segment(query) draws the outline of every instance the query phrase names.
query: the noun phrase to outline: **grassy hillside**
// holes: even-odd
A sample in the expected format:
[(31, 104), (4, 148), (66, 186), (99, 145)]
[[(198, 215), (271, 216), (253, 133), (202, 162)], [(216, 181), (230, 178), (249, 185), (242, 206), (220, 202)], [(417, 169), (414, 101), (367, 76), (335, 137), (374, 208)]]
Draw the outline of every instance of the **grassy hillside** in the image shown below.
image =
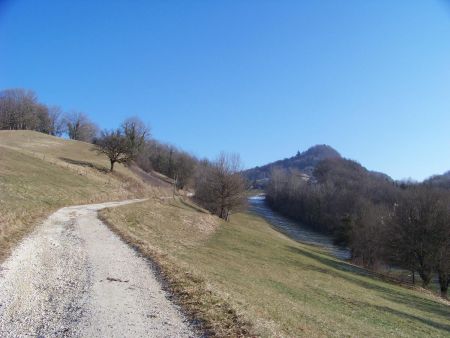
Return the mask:
[(92, 149), (92, 145), (82, 142), (66, 140), (31, 131), (0, 131), (0, 260), (6, 256), (13, 245), (32, 229), (38, 220), (60, 207), (75, 204), (139, 197), (148, 193), (149, 189), (141, 180), (125, 167), (118, 165), (116, 173), (112, 174), (104, 172), (108, 165), (106, 157), (97, 155)]
[(221, 336), (254, 333), (264, 336), (289, 336), (320, 337), (324, 336), (351, 337), (442, 337), (450, 335), (450, 306), (426, 291), (408, 289), (353, 272), (353, 267), (326, 254), (319, 249), (298, 243), (273, 230), (263, 219), (247, 214), (234, 215), (230, 223), (224, 223), (182, 200), (150, 201), (103, 211), (102, 215), (123, 238), (137, 245), (141, 251), (157, 261), (171, 283), (173, 289), (179, 296), (179, 300), (189, 312), (207, 321), (207, 326)]

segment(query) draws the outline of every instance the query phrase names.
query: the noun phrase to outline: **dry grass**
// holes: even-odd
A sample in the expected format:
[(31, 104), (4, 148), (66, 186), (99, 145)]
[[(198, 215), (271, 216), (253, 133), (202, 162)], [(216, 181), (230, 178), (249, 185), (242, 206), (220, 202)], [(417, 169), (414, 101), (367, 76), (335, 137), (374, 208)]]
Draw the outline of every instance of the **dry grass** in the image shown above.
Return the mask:
[[(123, 238), (134, 244), (143, 252), (158, 262), (176, 292), (181, 296), (180, 301), (189, 311), (206, 322), (208, 328), (219, 336), (247, 335), (251, 332), (262, 336), (347, 337), (448, 337), (450, 333), (450, 307), (432, 294), (405, 288), (378, 280), (359, 273), (350, 265), (329, 256), (319, 249), (298, 243), (275, 231), (263, 219), (247, 214), (236, 214), (229, 223), (223, 223), (180, 201), (160, 201), (154, 200), (103, 211), (102, 215)], [(207, 222), (214, 232), (204, 231), (202, 222)]]
[(63, 206), (111, 200), (139, 197), (149, 194), (150, 190), (126, 168), (118, 165), (117, 173), (111, 174), (104, 172), (108, 164), (106, 158), (98, 155), (92, 149), (92, 145), (86, 143), (66, 140), (31, 131), (0, 131), (0, 261), (7, 256), (13, 246), (26, 234), (30, 232), (38, 221), (53, 211)]
[[(227, 301), (213, 291), (207, 281), (192, 273), (188, 269), (178, 257), (179, 253), (191, 250), (195, 250), (212, 236), (220, 225), (219, 220), (202, 209), (181, 198), (171, 199), (154, 197), (147, 203), (137, 203), (134, 209), (140, 212), (118, 212), (113, 209), (105, 209), (100, 212), (100, 217), (117, 233), (127, 242), (134, 246), (143, 254), (150, 258), (157, 266), (167, 285), (170, 292), (174, 295), (176, 300), (207, 335), (230, 336), (249, 336), (250, 327), (234, 310)], [(152, 224), (151, 231), (149, 231), (148, 222)]]

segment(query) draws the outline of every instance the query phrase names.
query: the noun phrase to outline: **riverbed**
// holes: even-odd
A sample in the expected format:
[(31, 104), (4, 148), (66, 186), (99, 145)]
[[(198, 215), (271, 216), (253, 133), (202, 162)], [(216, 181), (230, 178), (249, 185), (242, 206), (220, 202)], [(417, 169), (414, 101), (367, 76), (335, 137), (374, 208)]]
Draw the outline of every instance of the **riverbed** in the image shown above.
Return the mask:
[(335, 245), (331, 237), (316, 231), (310, 227), (299, 222), (294, 221), (287, 218), (274, 211), (267, 205), (264, 195), (258, 195), (249, 197), (248, 201), (249, 205), (249, 211), (263, 218), (277, 230), (297, 241), (321, 247), (328, 251), (332, 255), (340, 259), (346, 260), (350, 259), (350, 252), (348, 248)]

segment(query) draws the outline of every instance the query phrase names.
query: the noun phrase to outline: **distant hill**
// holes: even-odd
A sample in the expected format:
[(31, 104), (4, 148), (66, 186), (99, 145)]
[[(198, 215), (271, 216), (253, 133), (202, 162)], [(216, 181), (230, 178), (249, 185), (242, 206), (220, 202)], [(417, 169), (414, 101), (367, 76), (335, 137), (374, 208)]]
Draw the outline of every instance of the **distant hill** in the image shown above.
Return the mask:
[(436, 186), (440, 186), (444, 188), (450, 189), (450, 170), (445, 173), (441, 175), (435, 175), (426, 180), (425, 179), (425, 183), (428, 183)]
[(244, 176), (256, 186), (261, 188), (268, 182), (272, 168), (278, 168), (288, 169), (292, 170), (295, 169), (303, 173), (308, 176), (311, 176), (316, 165), (323, 160), (328, 159), (342, 158), (338, 151), (327, 145), (316, 145), (301, 153), (299, 151), (295, 156), (270, 163), (260, 167), (249, 169), (243, 172)]
[(382, 179), (386, 181), (393, 182), (395, 181), (388, 175), (384, 173), (376, 171), (369, 171), (371, 175), (380, 179)]

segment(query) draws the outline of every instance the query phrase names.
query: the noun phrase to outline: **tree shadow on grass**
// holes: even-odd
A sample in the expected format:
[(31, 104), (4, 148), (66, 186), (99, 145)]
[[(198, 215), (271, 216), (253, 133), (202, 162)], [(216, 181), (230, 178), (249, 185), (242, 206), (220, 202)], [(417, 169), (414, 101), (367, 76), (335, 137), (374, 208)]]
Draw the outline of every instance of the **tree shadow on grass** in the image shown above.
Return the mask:
[[(419, 310), (443, 317), (450, 322), (450, 307), (435, 301), (416, 296), (406, 290), (401, 288), (394, 289), (381, 284), (382, 280), (378, 279), (376, 276), (372, 276), (370, 271), (352, 265), (345, 262), (333, 259), (326, 256), (309, 252), (298, 247), (288, 246), (288, 250), (295, 253), (303, 255), (333, 269), (325, 269), (315, 266), (308, 266), (308, 268), (325, 274), (330, 274), (336, 277), (344, 279), (352, 283), (364, 288), (373, 290), (377, 292), (379, 296), (385, 299), (396, 303), (400, 303)], [(446, 330), (450, 329), (450, 325), (444, 325)]]
[(372, 308), (381, 313), (387, 314), (405, 319), (409, 321), (415, 321), (428, 326), (432, 327), (436, 329), (446, 331), (444, 332), (450, 333), (450, 325), (448, 324), (437, 322), (432, 320), (425, 317), (421, 317), (385, 306), (376, 305), (359, 301), (353, 301), (353, 303), (363, 308)]
[(209, 212), (202, 208), (194, 204), (192, 204), (187, 202), (182, 198), (180, 198), (180, 202), (185, 206), (186, 206), (186, 210), (191, 210), (202, 213), (206, 214), (210, 214)]
[(64, 157), (60, 157), (59, 159), (65, 162), (70, 164), (79, 166), (92, 168), (104, 173), (109, 173), (109, 171), (106, 167), (94, 164), (90, 162), (77, 160), (72, 159)]

